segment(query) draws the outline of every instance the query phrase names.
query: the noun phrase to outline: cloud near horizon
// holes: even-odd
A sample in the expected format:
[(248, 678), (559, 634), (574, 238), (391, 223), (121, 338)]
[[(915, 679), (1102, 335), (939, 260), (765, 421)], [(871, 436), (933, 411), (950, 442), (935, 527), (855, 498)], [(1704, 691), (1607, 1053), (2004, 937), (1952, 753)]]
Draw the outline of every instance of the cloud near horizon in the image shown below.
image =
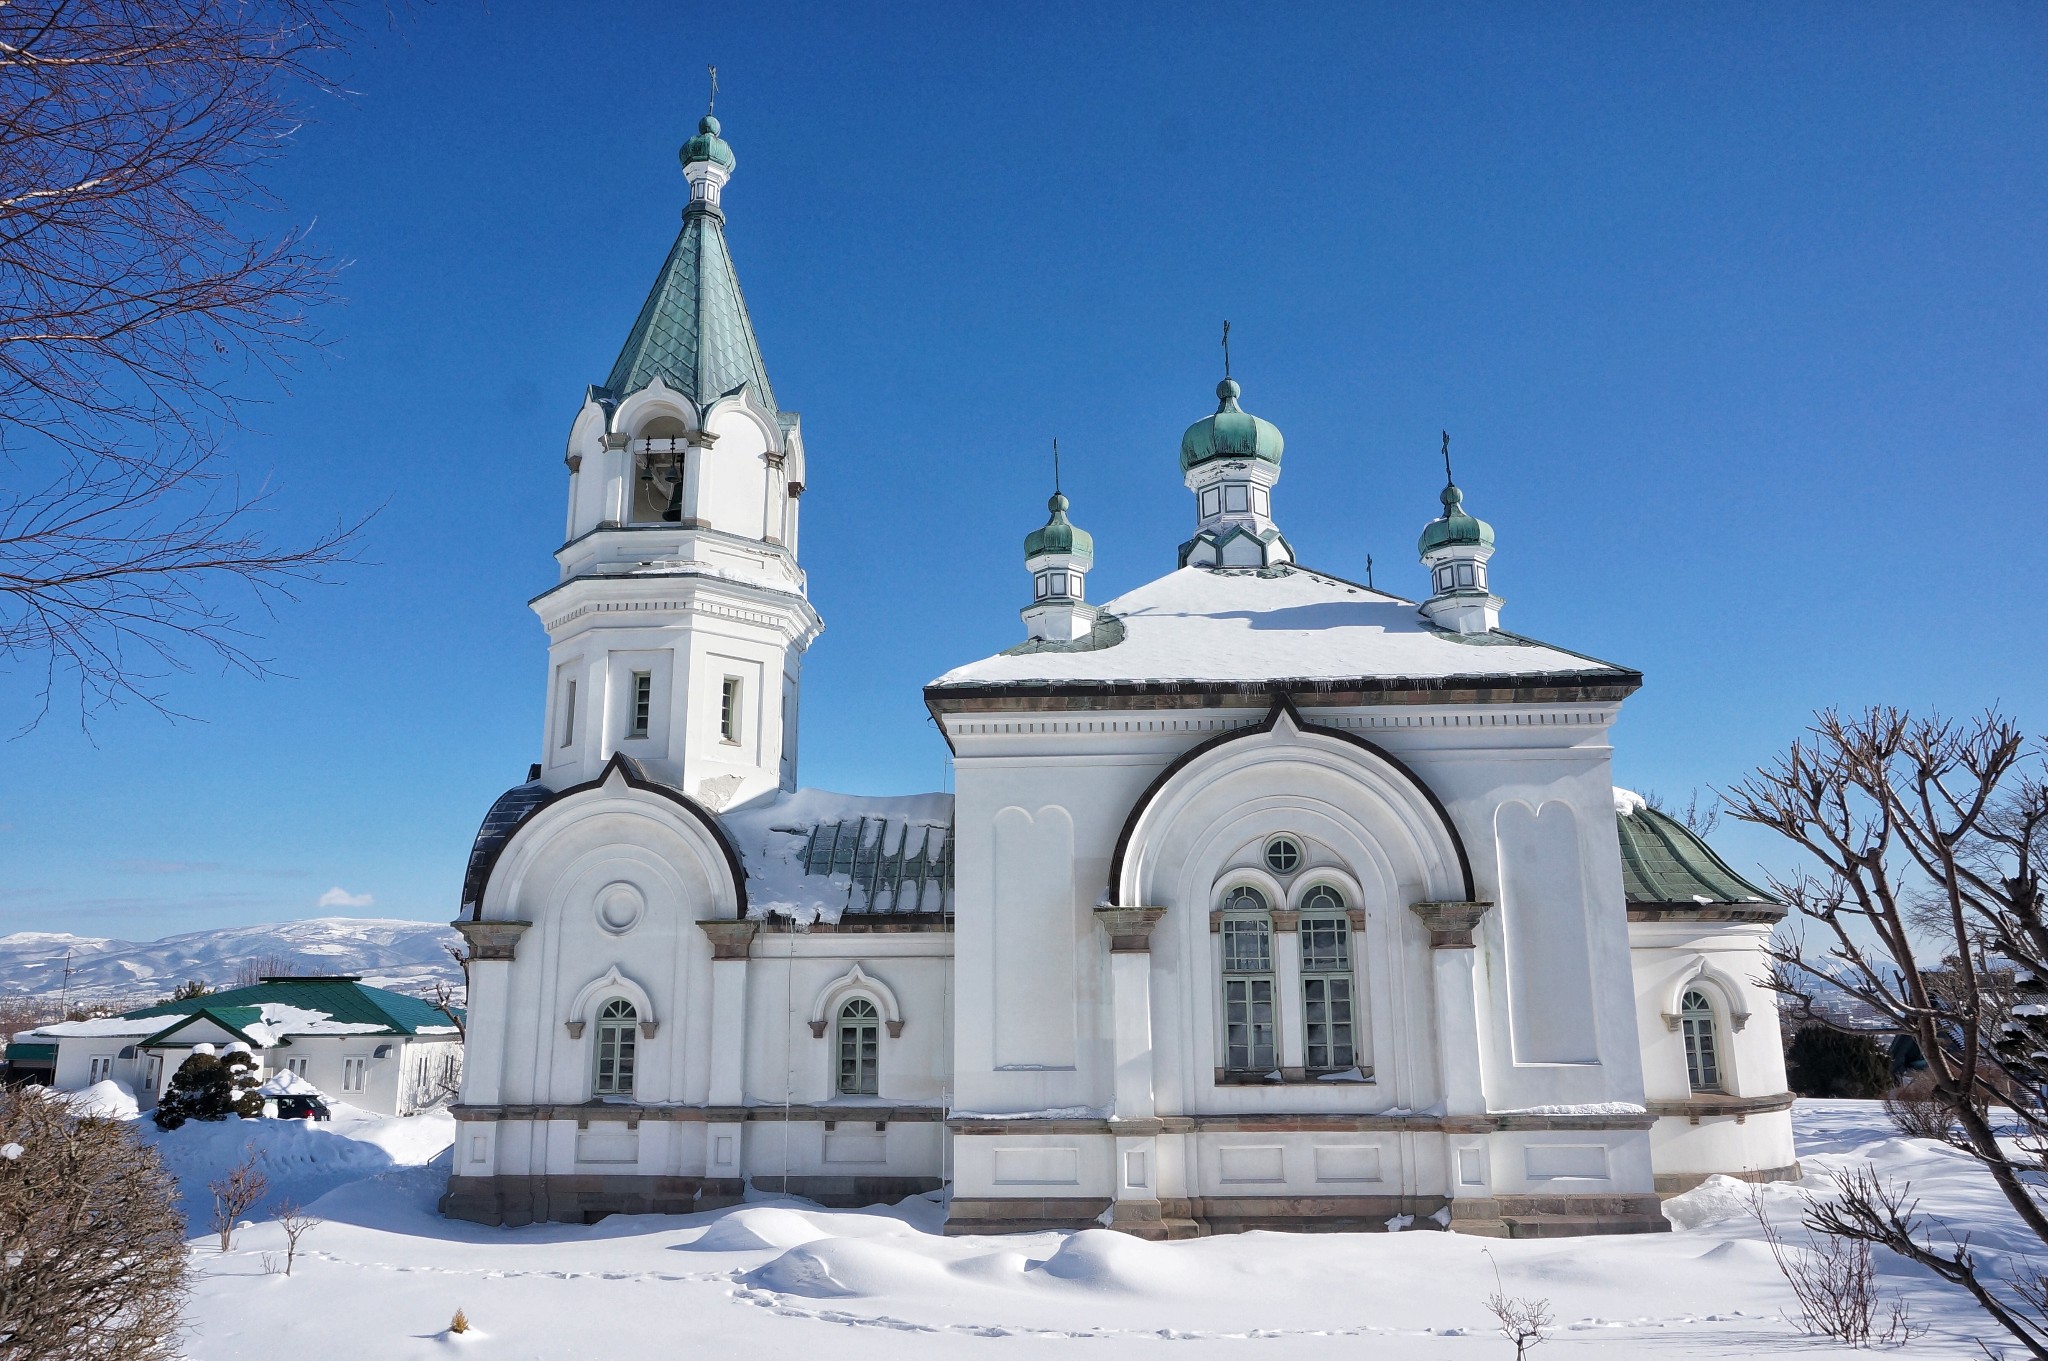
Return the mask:
[(318, 906), (322, 908), (360, 908), (372, 906), (375, 900), (373, 895), (368, 893), (353, 894), (338, 885), (332, 887), (319, 897)]

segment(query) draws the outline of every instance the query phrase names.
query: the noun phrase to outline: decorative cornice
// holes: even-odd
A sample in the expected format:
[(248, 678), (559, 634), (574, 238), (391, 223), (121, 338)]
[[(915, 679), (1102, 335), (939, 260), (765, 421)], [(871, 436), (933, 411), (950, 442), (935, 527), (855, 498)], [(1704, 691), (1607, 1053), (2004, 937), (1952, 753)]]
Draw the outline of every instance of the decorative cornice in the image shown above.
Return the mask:
[(1096, 919), (1103, 925), (1110, 938), (1111, 953), (1149, 953), (1151, 935), (1158, 922), (1166, 915), (1167, 909), (1159, 907), (1126, 907), (1098, 906), (1095, 910)]
[(1251, 681), (1152, 680), (1049, 680), (928, 685), (923, 694), (934, 717), (948, 713), (1202, 707), (1232, 703), (1247, 706), (1268, 704), (1275, 693), (1285, 693), (1318, 707), (1429, 704), (1505, 705), (1620, 702), (1642, 686), (1639, 672), (1617, 670), (1492, 676), (1315, 678), (1281, 677)]
[(1474, 929), (1493, 904), (1483, 901), (1445, 902), (1422, 901), (1410, 905), (1410, 910), (1421, 919), (1431, 932), (1431, 949), (1475, 949)]
[(1656, 1116), (1646, 1111), (1591, 1114), (1561, 1114), (1510, 1112), (1477, 1115), (1300, 1113), (1263, 1113), (1172, 1115), (1141, 1119), (1009, 1116), (950, 1116), (945, 1123), (953, 1133), (975, 1135), (1104, 1134), (1131, 1136), (1195, 1132), (1391, 1132), (1471, 1134), (1552, 1131), (1634, 1131), (1652, 1128)]
[(468, 942), (471, 961), (508, 962), (514, 960), (519, 939), (533, 923), (525, 921), (483, 920), (459, 920), (451, 924)]
[(751, 944), (759, 928), (760, 923), (750, 920), (701, 920), (697, 923), (710, 939), (714, 950), (713, 961), (746, 960), (749, 955)]
[(785, 1106), (733, 1106), (644, 1104), (608, 1101), (571, 1104), (498, 1105), (454, 1105), (448, 1111), (457, 1122), (476, 1122), (576, 1120), (580, 1125), (614, 1122), (635, 1125), (643, 1121), (686, 1123), (719, 1123), (803, 1121), (895, 1123), (939, 1123), (944, 1117), (944, 1108), (933, 1106), (840, 1106), (808, 1104)]
[(1733, 1117), (1739, 1125), (1751, 1115), (1773, 1113), (1790, 1110), (1795, 1100), (1793, 1094), (1787, 1092), (1763, 1097), (1742, 1098), (1708, 1094), (1696, 1095), (1688, 1099), (1675, 1101), (1649, 1101), (1646, 1106), (1652, 1115), (1660, 1117), (1682, 1117), (1695, 1126), (1703, 1118)]

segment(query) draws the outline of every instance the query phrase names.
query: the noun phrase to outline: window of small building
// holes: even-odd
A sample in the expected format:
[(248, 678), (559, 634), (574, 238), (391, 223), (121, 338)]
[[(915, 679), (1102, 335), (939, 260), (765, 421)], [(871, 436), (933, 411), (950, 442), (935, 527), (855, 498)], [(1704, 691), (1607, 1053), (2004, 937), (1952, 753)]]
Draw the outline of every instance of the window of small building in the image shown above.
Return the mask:
[(836, 1090), (840, 1095), (877, 1095), (878, 1090), (879, 1019), (874, 1003), (862, 998), (852, 998), (841, 1007), (838, 1019), (838, 1066)]
[(1269, 906), (1263, 894), (1248, 886), (1236, 886), (1225, 895), (1221, 925), (1224, 1068), (1241, 1072), (1267, 1072), (1277, 1067), (1275, 987)]
[(1699, 990), (1688, 990), (1683, 996), (1680, 1013), (1690, 1089), (1696, 1092), (1719, 1092), (1723, 1090), (1714, 1013), (1708, 999)]
[(367, 1065), (368, 1061), (367, 1057), (345, 1057), (343, 1061), (342, 1078), (342, 1091), (349, 1093), (362, 1093), (366, 1087)]
[(600, 1012), (596, 1027), (593, 1091), (595, 1095), (630, 1095), (633, 1090), (638, 1028), (637, 1011), (631, 1002), (621, 998), (608, 1001)]

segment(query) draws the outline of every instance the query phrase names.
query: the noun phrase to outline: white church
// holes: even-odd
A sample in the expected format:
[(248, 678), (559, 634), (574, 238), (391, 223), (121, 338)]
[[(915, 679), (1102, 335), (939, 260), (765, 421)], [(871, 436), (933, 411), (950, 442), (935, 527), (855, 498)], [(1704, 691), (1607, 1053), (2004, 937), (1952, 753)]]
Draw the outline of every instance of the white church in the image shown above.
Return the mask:
[(1609, 731), (1640, 674), (1504, 630), (1491, 579), (1494, 533), (1448, 484), (1417, 545), (1429, 595), (1419, 603), (1302, 565), (1275, 517), (1284, 441), (1227, 375), (1177, 451), (1195, 523), (1170, 572), (1100, 606), (1086, 600), (1093, 545), (1059, 494), (1024, 546), (1022, 640), (936, 678), (923, 695), (954, 756), (954, 794), (862, 799), (797, 787), (801, 662), (822, 629), (799, 564), (799, 511), (809, 480), (802, 426), (771, 385), (728, 251), (722, 202), (735, 158), (709, 115), (681, 153), (690, 192), (679, 235), (608, 377), (588, 391), (566, 444), (568, 514), (557, 583), (530, 602), (550, 637), (543, 756), (487, 813), (468, 862), (458, 923), (472, 950), (467, 1051), (446, 1214), (496, 1225), (709, 1209), (776, 1192), (852, 1206), (945, 1189), (951, 1233), (1106, 1226), (1153, 1238), (1266, 1229), (1432, 1228), (1510, 1236), (1661, 1231), (1660, 1198), (1718, 1172), (1758, 1180), (1797, 1175), (1784, 1068), (1762, 946), (1785, 908), (1735, 874), (1685, 827), (1612, 786)]

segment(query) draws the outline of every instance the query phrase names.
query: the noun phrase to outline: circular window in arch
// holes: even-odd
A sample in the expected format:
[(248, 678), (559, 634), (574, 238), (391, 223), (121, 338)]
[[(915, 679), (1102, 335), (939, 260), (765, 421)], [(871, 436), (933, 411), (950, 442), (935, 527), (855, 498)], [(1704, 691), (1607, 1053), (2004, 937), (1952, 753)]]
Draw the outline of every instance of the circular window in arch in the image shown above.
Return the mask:
[(1302, 865), (1304, 858), (1300, 843), (1293, 836), (1281, 835), (1268, 840), (1264, 849), (1264, 861), (1267, 868), (1276, 874), (1283, 875), (1291, 874)]

